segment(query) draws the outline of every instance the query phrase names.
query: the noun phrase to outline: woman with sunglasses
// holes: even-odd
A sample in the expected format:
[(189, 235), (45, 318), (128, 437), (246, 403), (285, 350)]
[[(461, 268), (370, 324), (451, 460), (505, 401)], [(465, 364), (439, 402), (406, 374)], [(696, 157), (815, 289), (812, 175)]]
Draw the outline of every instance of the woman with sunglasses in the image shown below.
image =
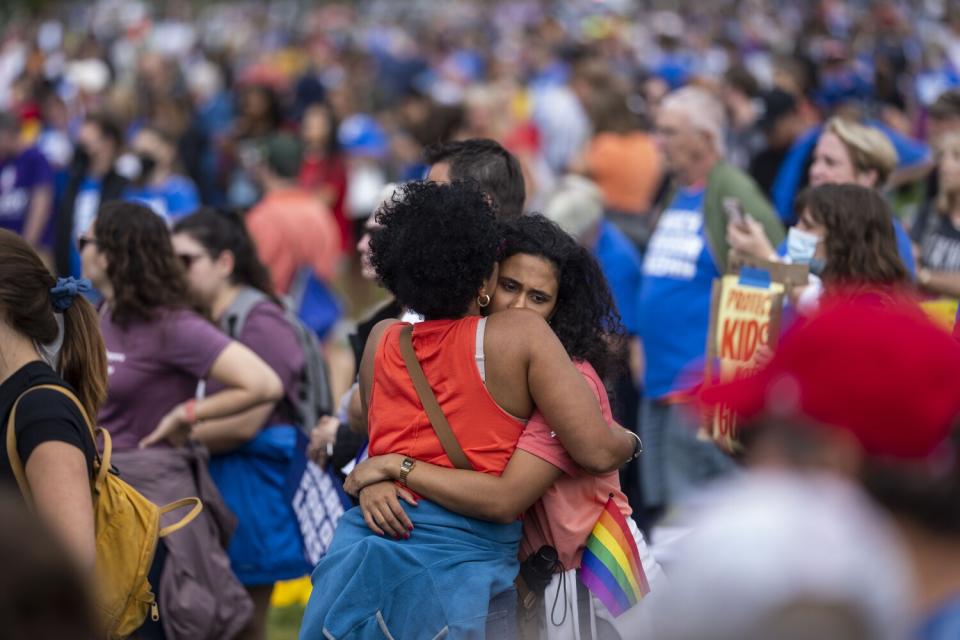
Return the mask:
[[(108, 395), (98, 415), (99, 424), (112, 434), (115, 464), (128, 481), (155, 504), (199, 494), (205, 507), (199, 521), (163, 541), (168, 553), (160, 579), (158, 598), (166, 638), (233, 638), (246, 626), (253, 608), (246, 592), (232, 573), (218, 534), (229, 532), (230, 518), (217, 518), (227, 513), (205, 466), (206, 453), (191, 444), (190, 432), (202, 422), (231, 417), (281, 399), (283, 388), (275, 372), (247, 347), (228, 338), (192, 307), (182, 265), (174, 255), (170, 234), (163, 220), (148, 208), (135, 203), (111, 202), (102, 206), (89, 234), (80, 240), (83, 271), (105, 298), (99, 315), (108, 359)], [(200, 400), (194, 398), (200, 380), (213, 380), (223, 389)]]
[[(265, 639), (267, 615), (274, 582), (304, 576), (311, 568), (304, 559), (299, 529), (284, 496), (287, 478), (297, 442), (297, 407), (301, 372), (305, 365), (305, 355), (292, 325), (286, 320), (282, 304), (273, 289), (267, 269), (257, 257), (256, 250), (239, 214), (205, 208), (176, 222), (173, 231), (173, 248), (184, 266), (188, 288), (195, 300), (208, 309), (214, 321), (264, 360), (280, 378), (285, 392), (281, 402), (264, 404), (229, 419), (205, 422), (194, 429), (194, 436), (212, 452), (211, 473), (232, 512), (238, 516), (238, 526), (228, 549), (233, 567), (255, 604), (254, 618), (244, 637), (253, 640)], [(262, 294), (262, 300), (254, 303), (241, 327), (237, 327), (233, 307), (241, 294)], [(212, 380), (206, 384), (206, 393), (214, 393), (223, 386)], [(326, 416), (320, 423), (325, 427), (328, 421), (338, 422)]]

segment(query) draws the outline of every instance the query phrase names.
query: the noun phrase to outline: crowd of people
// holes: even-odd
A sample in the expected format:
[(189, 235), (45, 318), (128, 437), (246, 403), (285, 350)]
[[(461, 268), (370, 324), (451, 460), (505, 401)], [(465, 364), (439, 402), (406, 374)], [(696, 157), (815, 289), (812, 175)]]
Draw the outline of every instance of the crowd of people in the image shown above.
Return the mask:
[[(955, 638), (960, 635), (960, 347), (953, 336), (960, 289), (960, 14), (946, 3), (742, 0), (707, 3), (496, 1), (224, 4), (105, 1), (0, 8), (0, 307), (0, 428), (4, 436), (0, 512), (25, 533), (0, 537), (0, 554), (14, 577), (0, 580), (0, 610), (13, 638), (89, 638), (105, 623), (97, 581), (135, 556), (103, 546), (99, 478), (112, 471), (146, 501), (162, 506), (197, 496), (204, 508), (171, 528), (164, 512), (130, 595), (134, 615), (137, 638), (265, 638), (275, 583), (312, 575), (300, 638)], [(781, 331), (753, 356), (756, 372), (733, 382), (706, 378), (714, 283), (745, 260), (770, 270), (803, 267), (803, 279), (786, 291)], [(719, 405), (737, 411), (742, 443), (733, 455), (699, 428)], [(31, 569), (75, 589), (65, 591), (26, 577)]]

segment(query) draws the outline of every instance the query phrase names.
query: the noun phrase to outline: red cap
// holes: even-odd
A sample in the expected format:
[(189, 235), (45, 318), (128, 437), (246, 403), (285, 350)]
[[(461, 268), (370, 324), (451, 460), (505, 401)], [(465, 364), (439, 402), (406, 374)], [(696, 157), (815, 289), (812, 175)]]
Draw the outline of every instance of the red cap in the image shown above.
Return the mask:
[(927, 319), (916, 306), (901, 303), (885, 305), (849, 299), (826, 307), (806, 324), (787, 334), (767, 367), (752, 376), (737, 381), (701, 388), (697, 398), (702, 406), (727, 405), (746, 420), (762, 415), (774, 418), (798, 418), (846, 430), (859, 441), (868, 455), (906, 459), (925, 458), (947, 439), (960, 413), (960, 346), (949, 334)]

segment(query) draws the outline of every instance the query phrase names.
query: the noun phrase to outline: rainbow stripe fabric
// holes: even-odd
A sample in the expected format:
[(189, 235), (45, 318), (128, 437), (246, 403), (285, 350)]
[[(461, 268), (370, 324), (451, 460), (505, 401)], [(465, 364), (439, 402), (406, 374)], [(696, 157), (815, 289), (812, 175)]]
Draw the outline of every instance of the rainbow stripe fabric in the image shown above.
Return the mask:
[(629, 609), (651, 590), (642, 566), (635, 540), (623, 515), (610, 496), (589, 537), (583, 554), (579, 575), (581, 581), (607, 608), (616, 617)]

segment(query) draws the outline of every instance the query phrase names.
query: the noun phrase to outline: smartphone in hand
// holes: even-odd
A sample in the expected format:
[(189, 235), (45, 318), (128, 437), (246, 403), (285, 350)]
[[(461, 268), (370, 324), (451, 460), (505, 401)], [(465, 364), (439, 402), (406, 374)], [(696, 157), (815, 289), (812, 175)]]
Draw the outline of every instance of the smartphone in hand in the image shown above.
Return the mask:
[(725, 197), (722, 201), (722, 205), (728, 217), (729, 221), (740, 227), (746, 227), (746, 215), (740, 202), (737, 198), (731, 197)]

